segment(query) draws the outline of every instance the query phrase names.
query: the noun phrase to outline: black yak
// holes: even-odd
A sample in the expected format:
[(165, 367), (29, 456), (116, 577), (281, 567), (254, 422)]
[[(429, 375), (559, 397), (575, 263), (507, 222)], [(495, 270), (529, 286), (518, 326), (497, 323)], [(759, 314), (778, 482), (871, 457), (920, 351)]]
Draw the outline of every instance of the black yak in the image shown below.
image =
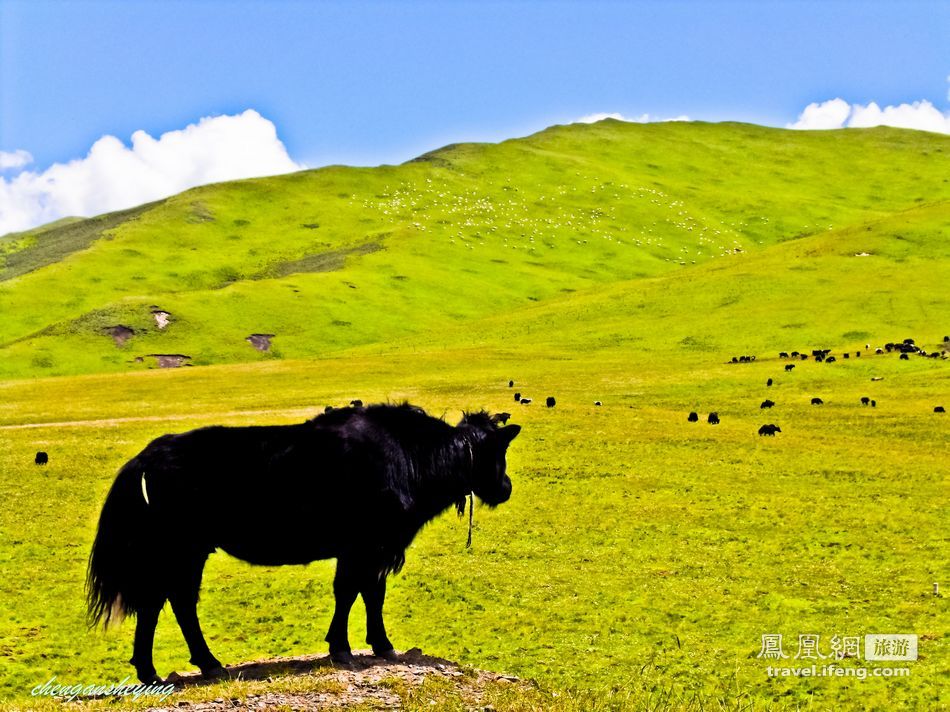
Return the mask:
[(532, 399), (530, 398), (524, 397), (520, 399), (520, 404), (525, 405), (532, 403)]
[(766, 383), (767, 387), (771, 387), (773, 384), (773, 380), (772, 378), (768, 378)]
[(388, 574), (402, 569), (407, 548), (423, 525), (453, 505), (462, 514), (469, 496), (495, 507), (511, 498), (512, 484), (506, 472), (506, 450), (521, 429), (517, 424), (499, 428), (486, 412), (466, 414), (456, 427), (428, 415), (421, 409), (405, 404), (336, 409), (299, 425), (250, 427), (208, 427), (156, 439), (121, 469), (105, 501), (89, 561), (87, 587), (89, 616), (92, 625), (132, 615), (137, 618), (132, 661), (141, 682), (159, 682), (152, 658), (153, 635), (162, 607), (169, 600), (188, 646), (191, 660), (206, 676), (221, 673), (222, 665), (211, 653), (201, 632), (196, 607), (205, 559), (217, 548), (256, 565), (304, 564), (319, 559), (336, 558), (335, 611), (326, 637), (332, 660), (346, 664), (353, 660), (347, 633), (350, 608), (361, 594), (367, 613), (367, 641), (377, 656), (392, 658), (395, 654), (385, 630), (382, 613)]
[(775, 402), (771, 400), (767, 399), (761, 403), (760, 408), (761, 409), (772, 408), (775, 404)]
[(550, 396), (546, 398), (546, 405), (548, 408), (552, 408), (556, 406), (556, 401), (554, 397)]
[(790, 372), (791, 371), (795, 368), (795, 364), (786, 364), (784, 368), (786, 372)]
[(818, 397), (813, 397), (811, 400), (811, 404), (814, 405), (823, 405), (823, 402), (824, 403), (822, 399)]
[(717, 412), (711, 412), (708, 416), (707, 420), (709, 424), (719, 424), (720, 420)]
[(942, 406), (935, 406), (933, 410), (934, 413), (944, 413), (946, 412), (944, 407)]
[(34, 461), (36, 465), (46, 465), (48, 462), (48, 454), (43, 451), (38, 451), (35, 455)]
[(767, 424), (761, 426), (757, 433), (761, 436), (773, 436), (777, 432), (781, 432), (781, 428), (776, 425), (772, 424)]
[(516, 392), (515, 394), (514, 392), (514, 401), (520, 403), (521, 399), (521, 394), (520, 392)]
[(687, 418), (688, 422), (698, 422), (698, 414), (695, 412), (690, 412)]
[(868, 397), (862, 397), (861, 400), (862, 405), (867, 406), (868, 406), (870, 402), (870, 398)]

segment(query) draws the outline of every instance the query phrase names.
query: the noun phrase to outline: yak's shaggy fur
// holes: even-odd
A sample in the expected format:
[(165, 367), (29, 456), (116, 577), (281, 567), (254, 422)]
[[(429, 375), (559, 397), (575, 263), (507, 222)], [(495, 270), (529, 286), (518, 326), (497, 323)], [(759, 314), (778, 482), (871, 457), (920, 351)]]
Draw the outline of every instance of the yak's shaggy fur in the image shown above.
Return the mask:
[[(466, 495), (473, 493), (492, 507), (509, 499), (512, 487), (506, 472), (505, 453), (521, 426), (502, 426), (485, 412), (468, 414), (454, 427), (409, 404), (335, 409), (297, 426), (209, 427), (156, 439), (121, 469), (105, 502), (90, 559), (87, 582), (89, 613), (93, 624), (132, 615), (138, 617), (132, 662), (141, 681), (158, 680), (152, 661), (153, 635), (160, 611), (169, 600), (189, 647), (192, 662), (209, 675), (221, 669), (201, 634), (196, 609), (203, 568), (208, 555), (219, 548), (236, 557), (260, 565), (302, 564), (319, 559), (336, 558), (335, 611), (327, 638), (333, 659), (344, 662), (351, 659), (347, 630), (348, 613), (358, 594), (363, 596), (367, 611), (367, 640), (377, 655), (392, 656), (393, 647), (386, 636), (382, 615), (387, 574), (403, 567), (406, 549), (424, 524), (454, 504), (463, 513)], [(175, 552), (169, 557), (155, 558), (162, 551)]]

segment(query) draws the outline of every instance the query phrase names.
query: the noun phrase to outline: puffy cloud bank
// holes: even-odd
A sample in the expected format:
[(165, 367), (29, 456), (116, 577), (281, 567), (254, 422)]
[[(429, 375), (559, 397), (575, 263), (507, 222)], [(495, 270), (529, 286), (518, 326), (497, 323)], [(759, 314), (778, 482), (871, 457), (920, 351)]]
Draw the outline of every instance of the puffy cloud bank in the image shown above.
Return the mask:
[[(114, 136), (104, 136), (95, 142), (86, 157), (63, 164), (55, 164), (41, 172), (23, 171), (11, 178), (0, 177), (0, 234), (28, 229), (66, 216), (89, 216), (130, 207), (171, 195), (191, 187), (214, 182), (287, 173), (305, 168), (292, 160), (278, 137), (274, 124), (252, 109), (237, 115), (208, 117), (183, 129), (164, 133), (157, 139), (140, 130), (133, 133), (130, 147)], [(0, 170), (19, 169), (33, 161), (25, 150), (13, 152), (0, 152)]]
[(690, 117), (683, 115), (671, 118), (663, 119), (645, 113), (637, 117), (626, 117), (619, 113), (596, 113), (583, 116), (575, 120), (573, 123), (594, 123), (606, 119), (613, 119), (626, 122), (643, 123), (671, 121), (690, 121)]
[(828, 101), (808, 105), (802, 112), (796, 122), (786, 125), (790, 129), (834, 129), (852, 127), (888, 126), (942, 133), (950, 133), (950, 113), (943, 113), (927, 100), (882, 107), (873, 101), (869, 105), (850, 104), (839, 97)]

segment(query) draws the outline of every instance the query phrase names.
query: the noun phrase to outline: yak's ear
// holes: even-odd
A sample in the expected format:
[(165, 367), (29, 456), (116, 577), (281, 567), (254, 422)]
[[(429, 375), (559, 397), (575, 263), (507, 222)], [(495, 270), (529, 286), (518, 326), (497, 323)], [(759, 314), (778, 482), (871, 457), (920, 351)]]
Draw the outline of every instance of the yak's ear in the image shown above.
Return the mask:
[(521, 425), (513, 424), (504, 427), (498, 430), (497, 434), (500, 438), (504, 446), (507, 447), (511, 442), (521, 431)]

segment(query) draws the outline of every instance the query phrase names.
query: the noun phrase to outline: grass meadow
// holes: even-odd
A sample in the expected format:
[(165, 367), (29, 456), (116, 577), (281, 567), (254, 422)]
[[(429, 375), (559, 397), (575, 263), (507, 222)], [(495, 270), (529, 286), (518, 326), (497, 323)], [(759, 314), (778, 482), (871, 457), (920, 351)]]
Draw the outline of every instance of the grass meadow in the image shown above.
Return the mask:
[[(829, 365), (804, 362), (789, 377), (779, 376), (777, 358), (733, 366), (687, 357), (676, 363), (560, 357), (554, 364), (537, 353), (467, 351), (237, 366), (4, 383), (2, 512), (3, 608), (0, 667), (4, 696), (20, 697), (55, 673), (62, 680), (120, 679), (128, 673), (132, 625), (103, 634), (84, 628), (82, 581), (99, 509), (117, 468), (155, 435), (215, 423), (290, 423), (348, 399), (411, 401), (454, 420), (463, 408), (507, 409), (525, 429), (508, 457), (516, 495), (498, 510), (476, 509), (473, 548), (465, 550), (466, 523), (446, 514), (419, 535), (403, 573), (392, 580), (387, 605), (390, 634), (397, 647), (412, 647), (472, 665), (537, 680), (548, 704), (640, 708), (654, 703), (689, 709), (937, 709), (947, 704), (947, 601), (931, 590), (946, 574), (947, 422), (931, 412), (935, 387), (947, 393), (947, 369), (929, 361), (899, 362), (895, 356)], [(332, 563), (261, 570), (218, 553), (206, 569), (201, 615), (211, 646), (224, 662), (321, 651), (332, 608)], [(919, 634), (921, 654), (909, 679), (768, 679), (760, 653), (762, 634), (841, 636), (894, 631)], [(186, 649), (169, 610), (160, 622), (156, 650), (159, 671), (188, 669)], [(514, 406), (507, 378), (531, 395), (557, 394), (558, 407)], [(721, 426), (685, 422), (690, 409), (720, 411)], [(758, 410), (769, 374), (780, 381), (767, 392), (779, 404), (765, 417)], [(784, 431), (774, 439), (755, 435), (760, 422), (778, 422)], [(30, 461), (37, 448), (50, 452), (50, 466), (40, 469)], [(154, 558), (134, 565), (158, 566), (175, 551), (156, 551)], [(6, 426), (51, 420), (75, 422), (19, 429)], [(876, 396), (877, 408), (861, 407), (858, 398), (866, 392)], [(352, 640), (362, 640), (361, 615), (356, 607)], [(808, 405), (812, 392), (826, 397), (823, 408)], [(885, 381), (870, 383), (869, 373), (884, 374)]]
[[(605, 123), (559, 128), (495, 146), (452, 146), (401, 167), (338, 168), (198, 189), (130, 214), (0, 238), (6, 266), (0, 280), (0, 696), (12, 708), (39, 704), (29, 691), (55, 674), (63, 682), (117, 681), (131, 673), (132, 624), (103, 633), (85, 627), (83, 581), (99, 512), (117, 469), (156, 436), (212, 424), (293, 423), (350, 400), (412, 402), (455, 423), (465, 409), (507, 410), (524, 429), (508, 453), (515, 494), (500, 508), (476, 507), (473, 548), (465, 549), (467, 523), (447, 513), (421, 532), (387, 594), (387, 624), (393, 644), (537, 682), (530, 691), (488, 690), (496, 709), (926, 710), (950, 708), (950, 616), (947, 611), (950, 421), (932, 408), (950, 405), (950, 360), (875, 354), (874, 347), (911, 337), (927, 352), (945, 352), (950, 325), (950, 194), (946, 137), (887, 129), (805, 133), (734, 125)], [(332, 609), (332, 562), (272, 569), (252, 567), (218, 552), (208, 562), (199, 612), (211, 648), (224, 663), (322, 652)], [(825, 655), (833, 637), (915, 632), (920, 648), (908, 677), (769, 678), (761, 636), (782, 633), (788, 656), (797, 653), (799, 635), (818, 635)], [(186, 647), (168, 609), (156, 634), (158, 672), (189, 669)], [(464, 703), (434, 683), (405, 701), (407, 709), (461, 709)], [(133, 359), (152, 352), (189, 354), (197, 367), (159, 370)], [(790, 373), (778, 352), (832, 347), (837, 363), (798, 362)], [(251, 689), (244, 683), (224, 683), (183, 693), (182, 699), (226, 697)], [(243, 340), (251, 332), (277, 333), (272, 351), (258, 354)], [(118, 347), (101, 330), (118, 322), (137, 328), (132, 340)], [(176, 552), (161, 549), (134, 566), (159, 567)], [(173, 313), (168, 330), (154, 329), (153, 305)], [(364, 638), (360, 602), (351, 618), (353, 643)], [(755, 434), (764, 422), (782, 427), (774, 439)], [(843, 668), (887, 666), (849, 657)], [(32, 464), (37, 449), (50, 453), (46, 468)], [(529, 406), (514, 403), (513, 390), (535, 399)]]

